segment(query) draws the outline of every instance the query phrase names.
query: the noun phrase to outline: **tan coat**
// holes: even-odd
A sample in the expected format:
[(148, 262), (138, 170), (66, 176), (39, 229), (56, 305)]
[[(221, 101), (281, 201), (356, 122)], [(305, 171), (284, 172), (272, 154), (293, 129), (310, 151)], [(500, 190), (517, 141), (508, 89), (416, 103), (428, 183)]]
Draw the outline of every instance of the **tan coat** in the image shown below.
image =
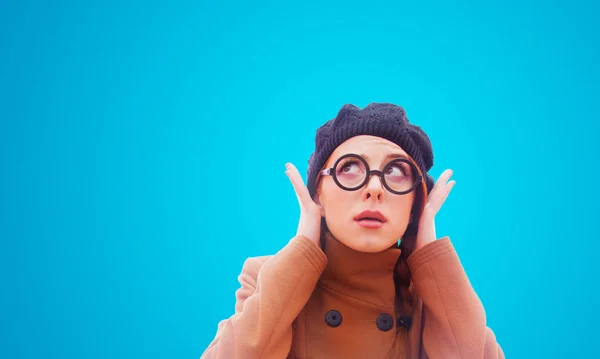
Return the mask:
[[(241, 286), (236, 293), (235, 315), (219, 323), (216, 336), (200, 359), (304, 358), (389, 358), (396, 334), (394, 315), (394, 292), (393, 271), (401, 249), (393, 248), (380, 253), (363, 253), (352, 250), (327, 234), (325, 251), (306, 237), (296, 236), (274, 256), (247, 258), (239, 278)], [(411, 292), (415, 295), (415, 311), (406, 349), (410, 359), (468, 358), (503, 359), (504, 355), (491, 330), (487, 327), (484, 309), (470, 283), (448, 236), (417, 249), (407, 260), (412, 276)]]

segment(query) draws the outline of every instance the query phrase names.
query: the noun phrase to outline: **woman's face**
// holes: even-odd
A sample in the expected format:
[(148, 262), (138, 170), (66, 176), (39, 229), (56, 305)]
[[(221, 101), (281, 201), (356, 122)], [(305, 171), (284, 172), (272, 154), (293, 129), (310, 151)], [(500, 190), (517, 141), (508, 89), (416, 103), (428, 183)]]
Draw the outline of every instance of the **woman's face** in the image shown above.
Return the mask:
[[(384, 187), (379, 176), (372, 175), (365, 186), (355, 191), (347, 191), (341, 188), (336, 184), (331, 176), (321, 176), (315, 199), (321, 206), (328, 227), (334, 237), (347, 246), (355, 250), (365, 252), (380, 252), (394, 245), (405, 232), (408, 225), (415, 194), (414, 190), (407, 194), (397, 195), (390, 192)], [(361, 135), (349, 139), (336, 148), (326, 163), (325, 168), (331, 168), (339, 157), (349, 153), (359, 154), (366, 160), (371, 170), (381, 170), (390, 161), (399, 157), (409, 158), (405, 151), (397, 145), (380, 137)], [(385, 218), (383, 223), (376, 223), (366, 220), (358, 220), (365, 210), (378, 211)], [(369, 213), (370, 218), (374, 213)], [(353, 168), (347, 168), (349, 172)]]

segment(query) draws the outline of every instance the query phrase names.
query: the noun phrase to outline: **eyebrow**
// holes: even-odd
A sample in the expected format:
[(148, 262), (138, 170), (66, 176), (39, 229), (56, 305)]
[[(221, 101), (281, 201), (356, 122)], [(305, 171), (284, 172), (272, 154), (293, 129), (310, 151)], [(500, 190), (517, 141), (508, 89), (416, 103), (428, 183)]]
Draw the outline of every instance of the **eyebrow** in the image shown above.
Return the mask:
[[(409, 156), (406, 155), (401, 153), (388, 153), (384, 159), (385, 160), (399, 158), (409, 159)], [(369, 156), (363, 153), (360, 153), (359, 155), (364, 158), (368, 160), (369, 158)]]
[(396, 153), (392, 153), (387, 155), (386, 155), (385, 159), (400, 158), (409, 159), (409, 156), (405, 155), (406, 154)]
[[(408, 155), (400, 153), (388, 153), (384, 158), (384, 162), (389, 160), (399, 158), (403, 158), (409, 160), (410, 160), (410, 157)], [(369, 156), (367, 154), (363, 153), (355, 153), (367, 160), (369, 160)], [(329, 165), (331, 166), (324, 166), (324, 168), (333, 166), (333, 164)]]

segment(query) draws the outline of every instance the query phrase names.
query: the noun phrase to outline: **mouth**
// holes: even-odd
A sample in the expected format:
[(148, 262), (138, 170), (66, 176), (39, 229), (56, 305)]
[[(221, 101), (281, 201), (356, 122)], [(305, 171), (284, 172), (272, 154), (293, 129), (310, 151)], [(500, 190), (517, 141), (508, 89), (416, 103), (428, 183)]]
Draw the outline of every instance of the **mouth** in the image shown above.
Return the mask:
[(383, 224), (387, 222), (387, 218), (380, 212), (376, 211), (367, 210), (360, 213), (354, 217), (354, 221), (362, 227), (367, 228), (382, 228)]

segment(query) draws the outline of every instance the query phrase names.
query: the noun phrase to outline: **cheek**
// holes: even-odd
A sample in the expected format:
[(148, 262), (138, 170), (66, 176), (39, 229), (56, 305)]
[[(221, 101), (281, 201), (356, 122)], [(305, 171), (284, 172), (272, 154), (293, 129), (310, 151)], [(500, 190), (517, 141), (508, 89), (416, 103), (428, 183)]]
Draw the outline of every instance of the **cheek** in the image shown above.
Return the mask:
[(332, 181), (323, 182), (322, 192), (320, 199), (328, 219), (332, 219), (338, 220), (342, 218), (347, 214), (349, 210), (357, 200), (355, 197), (357, 192), (351, 192), (345, 191), (340, 188)]
[(408, 224), (409, 221), (413, 203), (413, 199), (411, 195), (411, 197), (400, 197), (390, 205), (391, 213), (390, 213), (393, 217), (393, 222), (395, 229), (403, 231)]

